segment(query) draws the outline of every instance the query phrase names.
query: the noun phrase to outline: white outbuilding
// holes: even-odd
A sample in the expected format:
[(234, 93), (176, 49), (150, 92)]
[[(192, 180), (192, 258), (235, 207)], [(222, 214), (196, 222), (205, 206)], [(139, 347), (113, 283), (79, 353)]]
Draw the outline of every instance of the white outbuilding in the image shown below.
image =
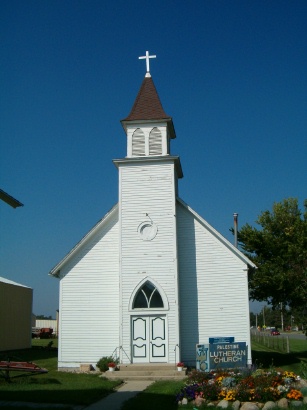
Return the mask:
[(23, 349), (31, 347), (32, 306), (33, 296), (33, 291), (31, 288), (4, 278), (0, 277), (0, 351)]
[(230, 340), (245, 343), (247, 347), (247, 363), (251, 363), (251, 349), (249, 316), (248, 273), (249, 267), (254, 267), (253, 263), (181, 199), (178, 193), (178, 181), (183, 175), (179, 157), (170, 153), (171, 142), (176, 136), (172, 118), (165, 113), (148, 69), (129, 116), (121, 121), (127, 138), (127, 157), (113, 160), (119, 174), (119, 201), (49, 273), (60, 280), (59, 348), (58, 367), (62, 369), (74, 369), (85, 363), (95, 365), (100, 358), (118, 351), (121, 363), (174, 363), (180, 360), (195, 366), (196, 344), (207, 344), (211, 338)]

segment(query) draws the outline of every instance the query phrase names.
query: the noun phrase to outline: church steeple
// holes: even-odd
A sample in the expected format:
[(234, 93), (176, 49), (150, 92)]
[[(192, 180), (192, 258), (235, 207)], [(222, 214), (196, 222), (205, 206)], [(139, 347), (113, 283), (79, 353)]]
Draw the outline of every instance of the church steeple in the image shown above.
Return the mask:
[(153, 81), (151, 77), (145, 77), (143, 81), (140, 89), (130, 113), (123, 121), (148, 120), (173, 120), (170, 116), (166, 114), (163, 108), (161, 103)]
[(155, 57), (146, 52), (146, 57), (140, 57), (146, 59), (147, 72), (129, 115), (121, 121), (123, 127), (127, 135), (127, 157), (161, 156), (170, 155), (170, 139), (176, 138), (174, 127), (172, 119), (164, 110), (149, 71), (149, 58)]

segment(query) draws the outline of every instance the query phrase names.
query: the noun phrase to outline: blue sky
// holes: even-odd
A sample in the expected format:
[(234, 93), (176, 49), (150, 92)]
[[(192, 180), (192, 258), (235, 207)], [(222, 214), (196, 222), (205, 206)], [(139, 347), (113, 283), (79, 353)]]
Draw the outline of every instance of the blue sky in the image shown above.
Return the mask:
[(233, 212), (239, 212), (239, 227), (248, 222), (252, 224), (262, 210), (271, 209), (273, 203), (288, 197), (298, 197), (301, 208), (307, 195), (307, 114), (307, 1), (218, 0), (184, 1), (74, 1), (2, 0), (0, 4), (0, 128), (1, 142), (0, 187), (25, 204), (23, 208), (14, 209), (0, 201), (1, 247), (0, 252), (1, 276), (34, 288), (33, 313), (54, 316), (58, 305), (58, 281), (48, 276), (49, 272), (64, 256), (118, 200), (118, 174), (111, 160), (126, 156), (126, 138), (119, 121), (128, 115), (145, 74), (145, 61), (137, 59), (148, 51), (158, 57), (151, 61), (151, 73), (166, 113), (173, 117), (177, 138), (172, 144), (171, 153), (180, 156), (184, 174), (179, 186), (179, 195), (223, 235), (233, 242), (229, 229), (233, 224)]

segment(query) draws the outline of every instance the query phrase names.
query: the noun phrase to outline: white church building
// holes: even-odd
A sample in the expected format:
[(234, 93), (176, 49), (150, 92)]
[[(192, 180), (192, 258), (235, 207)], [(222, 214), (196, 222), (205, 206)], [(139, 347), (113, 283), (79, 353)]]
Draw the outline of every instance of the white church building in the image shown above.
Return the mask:
[(251, 363), (251, 352), (248, 287), (248, 269), (255, 265), (183, 201), (178, 195), (178, 182), (183, 175), (179, 157), (171, 154), (170, 148), (172, 139), (176, 138), (172, 118), (165, 113), (149, 71), (149, 56), (146, 52), (147, 72), (130, 113), (121, 123), (127, 136), (127, 157), (112, 161), (118, 169), (119, 179), (119, 201), (51, 271), (50, 275), (59, 279), (59, 336), (58, 369), (75, 369), (86, 363), (95, 367), (99, 358), (117, 353), (121, 363), (175, 363), (182, 360), (186, 364), (195, 365), (196, 343), (209, 343), (209, 338), (233, 337), (235, 341), (247, 343), (248, 363)]

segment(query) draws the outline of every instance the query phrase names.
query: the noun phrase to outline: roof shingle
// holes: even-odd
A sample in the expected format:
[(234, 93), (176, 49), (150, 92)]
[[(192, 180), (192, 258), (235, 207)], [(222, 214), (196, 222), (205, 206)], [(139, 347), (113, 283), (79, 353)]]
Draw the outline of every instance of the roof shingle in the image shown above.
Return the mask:
[(145, 77), (143, 81), (140, 89), (130, 113), (123, 121), (146, 120), (155, 120), (166, 119), (171, 120), (171, 117), (166, 114), (163, 108), (156, 90), (155, 86), (151, 77)]

